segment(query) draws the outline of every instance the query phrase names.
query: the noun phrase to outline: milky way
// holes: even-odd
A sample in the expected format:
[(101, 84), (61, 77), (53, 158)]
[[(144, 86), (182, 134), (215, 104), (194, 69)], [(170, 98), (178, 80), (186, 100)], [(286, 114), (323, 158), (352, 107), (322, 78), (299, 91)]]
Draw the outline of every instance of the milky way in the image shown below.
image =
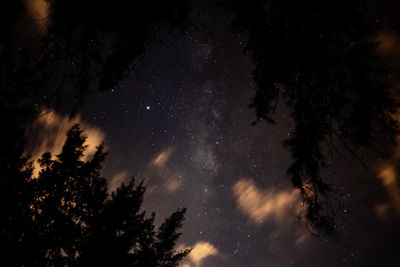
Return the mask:
[[(256, 90), (251, 77), (252, 64), (243, 52), (245, 37), (231, 32), (226, 18), (197, 14), (198, 25), (187, 28), (186, 32), (171, 34), (161, 33), (162, 42), (153, 44), (147, 55), (138, 62), (133, 73), (110, 92), (96, 93), (90, 97), (80, 113), (82, 121), (100, 128), (104, 134), (109, 153), (103, 174), (110, 181), (110, 191), (131, 176), (136, 176), (138, 180), (144, 180), (147, 186), (144, 207), (147, 211), (156, 213), (157, 223), (179, 207), (188, 208), (179, 245), (195, 248), (182, 265), (198, 266), (384, 266), (395, 259), (395, 245), (400, 234), (397, 229), (398, 215), (390, 213), (385, 220), (378, 216), (377, 209), (389, 199), (375, 171), (365, 169), (354, 160), (338, 157), (332, 158), (323, 176), (337, 188), (337, 197), (345, 204), (338, 212), (337, 227), (341, 237), (336, 240), (312, 236), (298, 216), (301, 209), (301, 199), (290, 183), (285, 171), (291, 162), (290, 155), (281, 142), (290, 135), (291, 125), (290, 114), (281, 102), (275, 114), (277, 126), (261, 122), (254, 126), (250, 124), (255, 118), (254, 111), (247, 107)], [(371, 158), (370, 162), (376, 163), (377, 158)]]

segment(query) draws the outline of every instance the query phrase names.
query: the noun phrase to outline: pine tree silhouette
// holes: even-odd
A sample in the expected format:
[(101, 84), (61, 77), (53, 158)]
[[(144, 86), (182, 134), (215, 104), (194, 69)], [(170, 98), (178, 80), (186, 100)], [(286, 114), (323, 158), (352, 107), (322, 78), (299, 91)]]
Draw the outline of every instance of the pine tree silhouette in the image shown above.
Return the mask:
[[(400, 127), (393, 117), (400, 105), (399, 100), (391, 96), (399, 94), (389, 90), (387, 67), (378, 54), (373, 37), (375, 26), (365, 15), (362, 4), (357, 0), (298, 1), (280, 0), (220, 0), (224, 8), (222, 12), (232, 12), (234, 19), (234, 28), (247, 34), (248, 39), (246, 49), (255, 66), (253, 77), (258, 88), (251, 105), (256, 111), (256, 121), (263, 120), (273, 122), (272, 117), (279, 99), (285, 101), (292, 114), (295, 126), (285, 144), (291, 152), (293, 160), (287, 171), (295, 187), (299, 189), (307, 208), (304, 216), (314, 229), (334, 233), (334, 209), (331, 196), (332, 189), (321, 176), (321, 171), (326, 165), (326, 154), (331, 153), (336, 154), (341, 146), (361, 161), (360, 153), (367, 149), (381, 152), (381, 147), (394, 144)], [(4, 198), (16, 200), (3, 213), (7, 224), (18, 225), (8, 219), (15, 210), (12, 206), (24, 201), (16, 197), (25, 189), (24, 176), (14, 180), (9, 177), (19, 176), (19, 167), (26, 165), (18, 153), (23, 145), (23, 128), (43, 107), (56, 108), (63, 103), (73, 103), (72, 113), (81, 104), (92, 90), (109, 90), (117, 85), (131, 70), (157, 37), (157, 32), (164, 28), (172, 29), (183, 27), (188, 11), (188, 0), (163, 1), (159, 0), (115, 0), (111, 6), (106, 0), (68, 1), (48, 0), (46, 34), (21, 37), (16, 26), (24, 15), (24, 0), (6, 0), (1, 2), (0, 15), (0, 106), (4, 121), (11, 120), (4, 129), (6, 137), (1, 142), (3, 149), (0, 170), (4, 177), (2, 181), (5, 189), (10, 184), (10, 190), (4, 189)], [(3, 234), (8, 242), (18, 242), (19, 238), (14, 239)]]
[(107, 181), (100, 174), (105, 157), (104, 146), (100, 145), (91, 159), (84, 162), (82, 158), (86, 148), (85, 143), (86, 137), (78, 124), (69, 130), (61, 153), (55, 159), (48, 153), (43, 154), (39, 161), (41, 169), (37, 177), (32, 177), (32, 167), (27, 161), (23, 161), (27, 171), (17, 172), (18, 177), (23, 177), (16, 182), (14, 195), (20, 196), (20, 201), (15, 205), (16, 209), (9, 213), (10, 223), (2, 226), (2, 234), (7, 233), (7, 247), (2, 248), (0, 261), (2, 266), (176, 266), (191, 250), (176, 251), (174, 247), (180, 235), (178, 231), (184, 218), (185, 209), (178, 209), (156, 230), (154, 224), (154, 212), (149, 218), (141, 208), (145, 186), (141, 183), (136, 186), (133, 178), (127, 185), (122, 185), (114, 192), (107, 192)]

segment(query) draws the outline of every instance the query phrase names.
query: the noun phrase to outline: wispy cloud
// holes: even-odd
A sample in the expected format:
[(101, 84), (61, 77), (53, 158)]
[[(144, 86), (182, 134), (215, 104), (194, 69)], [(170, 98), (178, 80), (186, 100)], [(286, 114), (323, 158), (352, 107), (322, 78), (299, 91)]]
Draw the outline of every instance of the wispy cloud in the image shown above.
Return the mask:
[(129, 173), (126, 171), (121, 171), (113, 176), (109, 184), (108, 189), (110, 191), (114, 191), (130, 178)]
[(381, 181), (387, 192), (389, 201), (385, 203), (380, 203), (375, 206), (375, 211), (377, 216), (382, 219), (385, 219), (389, 217), (390, 213), (394, 213), (395, 214), (400, 215), (400, 187), (398, 181), (398, 168), (400, 161), (400, 159), (397, 154), (391, 161), (391, 162), (383, 165), (380, 172), (378, 177)]
[(398, 33), (387, 31), (383, 32), (381, 32), (378, 36), (376, 40), (378, 43), (378, 51), (382, 54), (397, 56), (397, 57), (400, 56), (400, 37)]
[(35, 25), (40, 31), (40, 32), (44, 33), (48, 19), (48, 13), (49, 3), (45, 0), (25, 0), (24, 3), (27, 11), (27, 15), (28, 15)]
[(249, 217), (254, 222), (258, 224), (270, 221), (280, 224), (290, 221), (288, 219), (290, 212), (298, 197), (298, 191), (294, 189), (292, 190), (284, 190), (280, 191), (273, 188), (268, 190), (260, 191), (251, 179), (241, 179), (233, 186), (233, 194), (236, 199), (239, 210)]
[[(192, 248), (192, 250), (187, 257), (180, 265), (180, 267), (199, 267), (203, 266), (202, 264), (206, 258), (213, 256), (218, 256), (220, 253), (218, 249), (212, 244), (208, 242), (204, 241), (199, 241), (195, 243), (195, 244)], [(185, 248), (186, 246), (181, 244), (180, 248)]]
[(167, 163), (169, 159), (172, 155), (174, 151), (174, 149), (173, 147), (169, 147), (160, 153), (155, 156), (151, 163), (153, 165), (161, 168), (165, 168)]
[(162, 189), (168, 193), (173, 193), (180, 189), (183, 183), (183, 175), (181, 171), (172, 169), (169, 165), (169, 161), (173, 155), (175, 151), (175, 147), (170, 147), (157, 154), (150, 162), (149, 167), (148, 165), (150, 176), (156, 176), (161, 178), (162, 182)]
[[(399, 182), (400, 168), (400, 136), (396, 137), (397, 146), (394, 148), (392, 158), (384, 163), (378, 164), (378, 177), (386, 190), (388, 199), (385, 203), (380, 203), (376, 204), (374, 208), (377, 216), (381, 219), (386, 219), (394, 215), (400, 215), (400, 186)], [(400, 109), (395, 116), (395, 120), (400, 124)], [(399, 56), (400, 54), (400, 47), (399, 48)], [(400, 39), (398, 45), (400, 46)]]

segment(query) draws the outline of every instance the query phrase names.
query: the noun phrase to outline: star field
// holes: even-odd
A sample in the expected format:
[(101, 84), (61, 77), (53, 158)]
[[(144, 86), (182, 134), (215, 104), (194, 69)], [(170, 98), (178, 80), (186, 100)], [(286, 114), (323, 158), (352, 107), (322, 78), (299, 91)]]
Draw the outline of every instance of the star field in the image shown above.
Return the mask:
[[(387, 224), (375, 217), (373, 206), (384, 198), (384, 192), (374, 175), (352, 160), (348, 160), (335, 156), (323, 175), (338, 187), (338, 194), (345, 205), (339, 213), (338, 229), (345, 241), (313, 237), (297, 217), (301, 198), (295, 194), (285, 172), (292, 158), (281, 142), (290, 135), (292, 123), (289, 112), (282, 103), (275, 112), (276, 126), (261, 122), (254, 126), (249, 125), (255, 118), (254, 111), (247, 107), (256, 89), (251, 75), (252, 65), (243, 51), (243, 36), (230, 32), (226, 20), (215, 20), (210, 16), (197, 15), (203, 30), (192, 26), (182, 34), (161, 34), (162, 42), (154, 44), (152, 48), (137, 65), (134, 72), (110, 92), (97, 93), (88, 100), (81, 113), (83, 121), (101, 127), (105, 134), (109, 155), (104, 168), (104, 176), (112, 180), (119, 174), (123, 177), (134, 175), (140, 180), (144, 180), (147, 186), (144, 206), (146, 210), (156, 212), (157, 224), (178, 207), (187, 207), (187, 213), (180, 242), (204, 252), (205, 257), (189, 258), (184, 264), (198, 266), (376, 266), (395, 257), (393, 248), (386, 239), (395, 242), (396, 223)], [(386, 244), (385, 250), (376, 246), (381, 243)], [(371, 252), (382, 256), (371, 259)], [(280, 203), (279, 210), (273, 208)]]

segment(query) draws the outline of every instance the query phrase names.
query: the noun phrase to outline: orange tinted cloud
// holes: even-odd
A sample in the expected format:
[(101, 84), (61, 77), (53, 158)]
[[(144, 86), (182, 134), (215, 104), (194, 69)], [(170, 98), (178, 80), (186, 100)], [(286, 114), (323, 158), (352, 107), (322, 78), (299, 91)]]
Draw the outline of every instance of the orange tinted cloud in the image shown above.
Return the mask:
[(84, 132), (87, 136), (85, 144), (88, 146), (84, 154), (84, 160), (86, 160), (95, 153), (96, 147), (102, 143), (105, 137), (104, 133), (100, 128), (90, 125), (82, 121), (79, 115), (71, 119), (67, 116), (61, 115), (52, 111), (44, 110), (41, 115), (31, 124), (27, 131), (27, 145), (26, 154), (31, 155), (31, 158), (35, 161), (34, 165), (35, 169), (34, 175), (38, 173), (39, 166), (36, 161), (44, 152), (49, 152), (54, 156), (60, 153), (67, 137), (66, 136), (67, 131), (75, 124), (79, 123), (84, 130)]
[(43, 33), (45, 31), (45, 27), (48, 20), (48, 11), (49, 5), (47, 1), (45, 0), (25, 0), (24, 2), (28, 15), (36, 25), (39, 30), (40, 28)]
[(376, 40), (378, 44), (377, 49), (378, 53), (383, 56), (386, 61), (390, 64), (396, 68), (400, 67), (400, 37), (399, 33), (386, 31), (379, 34)]
[[(187, 267), (202, 266), (202, 262), (207, 258), (211, 256), (216, 256), (220, 254), (219, 250), (212, 244), (208, 242), (204, 241), (199, 241), (195, 243), (195, 244), (192, 248), (192, 250), (182, 264), (179, 265), (182, 267)], [(183, 244), (181, 249), (186, 247)]]
[(152, 160), (152, 164), (159, 167), (165, 167), (168, 161), (172, 154), (173, 154), (174, 150), (172, 147), (170, 147), (160, 153)]
[[(381, 181), (387, 192), (388, 196), (388, 201), (385, 203), (380, 203), (375, 206), (376, 215), (380, 218), (384, 219), (391, 215), (395, 214), (400, 215), (400, 188), (398, 180), (399, 180), (400, 162), (400, 147), (397, 146), (394, 150), (394, 153), (392, 159), (379, 167), (379, 173), (378, 177)], [(396, 67), (400, 67), (400, 37), (399, 33), (387, 31), (382, 33), (377, 37), (378, 47), (378, 51), (390, 63)], [(398, 111), (394, 118), (400, 123), (400, 111)], [(400, 136), (397, 136), (397, 144), (400, 144)], [(394, 97), (398, 97), (396, 90), (394, 90)], [(397, 77), (397, 83), (399, 77)]]
[(400, 51), (400, 40), (399, 35), (393, 32), (383, 32), (377, 37), (376, 41), (378, 42), (378, 51), (385, 54), (398, 54)]
[(156, 155), (151, 161), (149, 165), (149, 172), (154, 175), (159, 176), (162, 180), (162, 186), (163, 190), (169, 193), (173, 193), (180, 189), (183, 183), (183, 176), (180, 170), (174, 170), (170, 167), (168, 163), (171, 157), (173, 156), (175, 149), (174, 147), (168, 147), (168, 148)]
[(375, 206), (375, 211), (378, 217), (385, 219), (389, 216), (389, 212), (393, 210), (396, 214), (400, 215), (400, 189), (398, 181), (398, 174), (395, 167), (395, 162), (399, 160), (397, 157), (396, 160), (391, 163), (387, 164), (383, 166), (380, 173), (378, 177), (387, 191), (390, 202), (382, 204), (382, 203)]
[(239, 209), (245, 214), (254, 222), (259, 224), (268, 221), (272, 220), (276, 223), (281, 223), (287, 220), (287, 215), (289, 215), (289, 211), (295, 203), (298, 196), (298, 192), (296, 189), (290, 190), (279, 191), (272, 189), (265, 191), (260, 191), (250, 179), (241, 179), (233, 186), (233, 193), (236, 199)]
[[(391, 215), (400, 215), (400, 185), (399, 181), (400, 167), (400, 136), (397, 136), (397, 145), (394, 149), (392, 158), (388, 161), (378, 166), (378, 177), (386, 190), (388, 197), (388, 201), (385, 203), (378, 203), (374, 208), (376, 214), (379, 218), (384, 219), (388, 218)], [(394, 118), (400, 124), (400, 111), (398, 111)]]
[(164, 185), (166, 190), (169, 192), (174, 192), (178, 190), (181, 186), (183, 182), (175, 176), (173, 178), (169, 179), (168, 180)]
[(128, 172), (126, 171), (122, 171), (113, 176), (110, 183), (109, 182), (108, 189), (110, 191), (114, 191), (130, 178)]
[(295, 233), (295, 244), (298, 246), (304, 245), (305, 244), (311, 240), (312, 236), (310, 233), (310, 232), (306, 227), (302, 227), (302, 228), (297, 229)]

